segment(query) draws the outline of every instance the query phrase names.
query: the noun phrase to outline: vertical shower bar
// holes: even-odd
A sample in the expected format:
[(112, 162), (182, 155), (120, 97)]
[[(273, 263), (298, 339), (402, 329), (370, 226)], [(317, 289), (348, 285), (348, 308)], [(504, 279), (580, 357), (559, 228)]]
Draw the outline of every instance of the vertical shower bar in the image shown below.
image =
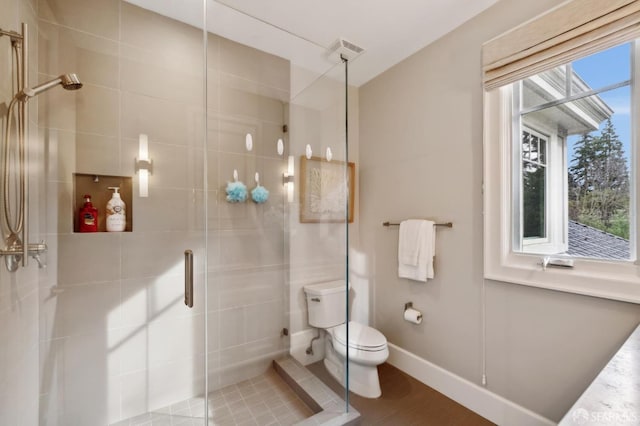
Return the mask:
[[(28, 119), (27, 114), (27, 102), (19, 102), (19, 112), (22, 137), (22, 160), (21, 169), (22, 167), (21, 185), (23, 189), (22, 198), (22, 204), (21, 208), (23, 217), (22, 238), (22, 267), (28, 266), (28, 257), (29, 215), (28, 154), (27, 143), (28, 139), (27, 128), (26, 124)], [(23, 21), (22, 26), (22, 77), (21, 82), (22, 86), (17, 89), (21, 90), (29, 87), (28, 75), (29, 71), (28, 54), (29, 56), (28, 27)]]

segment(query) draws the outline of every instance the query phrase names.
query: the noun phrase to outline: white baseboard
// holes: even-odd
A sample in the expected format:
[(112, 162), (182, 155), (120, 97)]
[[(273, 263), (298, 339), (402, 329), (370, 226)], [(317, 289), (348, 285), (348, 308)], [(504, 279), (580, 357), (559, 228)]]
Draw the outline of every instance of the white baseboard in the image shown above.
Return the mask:
[(313, 348), (314, 352), (313, 355), (306, 354), (306, 349), (308, 348), (311, 341), (317, 334), (317, 329), (306, 329), (301, 331), (291, 334), (290, 343), (290, 352), (291, 356), (303, 365), (307, 365), (322, 360), (324, 357), (324, 339), (320, 338), (313, 343)]
[(498, 425), (541, 426), (550, 426), (556, 423), (482, 387), (450, 372), (393, 344), (389, 343), (390, 356), (387, 362), (411, 376)]

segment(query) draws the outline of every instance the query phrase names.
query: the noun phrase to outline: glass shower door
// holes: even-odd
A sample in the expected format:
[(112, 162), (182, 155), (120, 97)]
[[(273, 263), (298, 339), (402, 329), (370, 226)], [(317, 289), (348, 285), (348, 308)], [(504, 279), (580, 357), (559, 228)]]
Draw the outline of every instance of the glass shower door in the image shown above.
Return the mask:
[[(206, 370), (206, 268), (205, 103), (205, 44), (202, 30), (123, 1), (95, 1), (47, 0), (39, 2), (37, 26), (38, 44), (37, 81), (45, 81), (63, 73), (76, 72), (85, 86), (74, 92), (50, 90), (31, 105), (32, 119), (37, 120), (40, 151), (45, 168), (32, 167), (43, 181), (39, 212), (49, 250), (46, 269), (41, 270), (40, 297), (40, 423), (49, 425), (129, 423), (130, 419), (175, 422), (183, 418), (205, 418)], [(119, 187), (126, 205), (126, 231), (106, 232), (106, 205), (111, 196), (110, 187)], [(79, 221), (85, 195), (90, 195), (98, 213), (98, 232), (80, 232)], [(193, 251), (193, 307), (185, 306), (185, 249)], [(196, 5), (194, 16), (203, 16), (203, 5)]]

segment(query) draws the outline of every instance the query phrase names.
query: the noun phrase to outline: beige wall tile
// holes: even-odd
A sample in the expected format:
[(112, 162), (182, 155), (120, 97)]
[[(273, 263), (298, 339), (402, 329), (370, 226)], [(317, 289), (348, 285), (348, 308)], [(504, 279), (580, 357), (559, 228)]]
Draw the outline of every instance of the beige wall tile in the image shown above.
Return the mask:
[[(119, 415), (119, 380), (112, 374), (119, 369), (119, 361), (105, 346), (110, 336), (99, 333), (84, 336), (60, 339), (43, 343), (42, 346), (47, 348), (41, 359), (45, 369), (43, 376), (52, 381), (43, 383), (43, 388), (49, 391), (42, 395), (40, 402), (40, 417), (42, 424), (51, 424), (58, 425), (73, 424), (77, 421), (87, 424), (98, 422), (106, 425)], [(69, 374), (72, 370), (76, 374)]]
[(203, 113), (202, 105), (190, 106), (141, 94), (123, 90), (121, 115), (122, 127), (122, 137), (138, 139), (139, 134), (148, 134), (149, 140), (177, 145), (187, 145), (197, 147), (202, 147)]
[(121, 251), (122, 279), (161, 276), (165, 274), (175, 275), (184, 270), (184, 249), (192, 249), (194, 253), (194, 271), (203, 271), (202, 259), (203, 237), (200, 232), (136, 232), (121, 234), (122, 242)]
[[(245, 334), (248, 342), (257, 341), (269, 338), (279, 338), (283, 327), (289, 327), (288, 319), (284, 313), (284, 309), (282, 297), (283, 292), (278, 292), (280, 298), (269, 302), (256, 304), (245, 307), (245, 314), (247, 317)], [(254, 321), (255, 318), (260, 318), (260, 321)]]
[(275, 300), (282, 297), (282, 284), (284, 281), (284, 267), (276, 270), (261, 270), (257, 272), (244, 272), (229, 274), (222, 274), (217, 278), (220, 303), (220, 308), (225, 309), (257, 304)]
[(187, 72), (187, 67), (176, 70), (169, 68), (163, 63), (142, 57), (141, 52), (137, 49), (123, 46), (122, 48), (124, 53), (121, 59), (121, 90), (166, 100), (175, 101), (199, 107), (203, 105), (205, 100), (203, 90), (202, 74), (197, 75)]
[[(269, 337), (256, 341), (221, 350), (220, 357), (221, 373), (232, 373), (235, 367), (240, 367), (248, 373), (257, 365), (262, 365), (263, 362), (271, 363), (283, 349), (283, 339), (280, 336), (276, 337)], [(256, 373), (252, 370), (251, 374), (235, 382), (251, 377), (255, 377)]]
[[(261, 151), (262, 139), (262, 127), (260, 122), (254, 118), (246, 117), (232, 117), (220, 116), (218, 120), (219, 126), (219, 147), (220, 151), (233, 153), (244, 154), (254, 156)], [(253, 144), (252, 151), (247, 151), (246, 146), (246, 135), (251, 133)]]
[(117, 42), (60, 26), (41, 20), (39, 24), (39, 72), (54, 76), (67, 73), (76, 73), (83, 83), (115, 88), (119, 88), (119, 46)]
[(289, 88), (289, 61), (235, 42), (224, 38), (220, 38), (220, 69), (224, 72), (241, 77), (248, 80), (283, 90), (288, 92)]
[[(286, 156), (288, 149), (286, 141), (287, 139), (285, 134), (283, 131), (283, 125), (286, 123), (284, 119), (282, 123), (262, 122), (262, 140), (259, 146), (259, 150), (255, 151), (261, 156), (273, 158), (286, 158)], [(277, 153), (277, 143), (278, 139), (283, 139), (285, 151), (282, 156)]]
[(225, 114), (236, 116), (250, 117), (279, 124), (283, 123), (284, 106), (282, 102), (275, 99), (253, 94), (244, 90), (221, 86), (220, 91), (221, 112)]
[[(94, 133), (105, 136), (117, 136), (119, 129), (119, 116), (118, 112), (119, 98), (118, 92), (114, 90), (87, 84), (81, 89), (71, 92), (56, 87), (38, 96), (39, 106), (39, 114), (38, 121), (41, 126), (76, 132)], [(44, 82), (54, 77), (40, 74), (40, 81)]]
[[(176, 402), (189, 399), (203, 392), (204, 386), (204, 357), (196, 357), (165, 364), (145, 370), (121, 376), (122, 402), (121, 410), (123, 418), (128, 418), (143, 413), (156, 410), (170, 405)], [(167, 387), (166, 383), (171, 383), (171, 387)]]
[[(49, 234), (68, 234), (74, 231), (74, 218), (72, 194), (73, 191), (71, 182), (49, 182), (48, 187), (46, 215), (46, 232)], [(53, 255), (60, 254), (50, 246), (47, 255), (47, 260), (49, 264), (53, 261), (58, 259)], [(49, 239), (57, 240), (57, 236)]]
[(133, 225), (133, 229), (138, 232), (159, 231), (187, 231), (190, 227), (189, 217), (191, 212), (198, 208), (204, 208), (201, 206), (197, 206), (190, 190), (186, 189), (166, 188), (159, 187), (154, 184), (150, 184), (149, 191), (150, 196), (146, 198), (140, 198), (134, 199), (135, 203), (135, 213)]
[(263, 84), (258, 81), (251, 80), (221, 71), (220, 70), (219, 75), (220, 84), (223, 86), (260, 96), (280, 101), (284, 103), (288, 102), (290, 98), (289, 90), (282, 89)]
[(283, 174), (286, 172), (287, 164), (285, 159), (263, 159), (260, 175), (261, 184), (269, 191), (269, 199), (263, 206), (264, 211), (263, 216), (263, 227), (268, 228), (275, 227), (284, 230), (285, 225), (284, 220), (286, 210), (290, 204), (287, 202), (285, 190), (283, 183)]
[(245, 316), (243, 307), (235, 307), (237, 308), (224, 309), (219, 311), (219, 315), (218, 332), (220, 340), (220, 348), (223, 349), (237, 346), (246, 342), (245, 327), (246, 316)]
[(17, 0), (0, 0), (0, 7), (2, 7), (3, 13), (0, 17), (0, 28), (17, 31), (20, 29), (16, 27), (16, 21), (18, 8), (19, 4)]
[(207, 68), (217, 70), (219, 70), (220, 58), (220, 44), (222, 39), (223, 38), (219, 36), (210, 32), (207, 33), (208, 38), (207, 43)]
[(48, 162), (46, 169), (47, 173), (46, 177), (49, 181), (66, 182), (71, 182), (73, 173), (76, 171), (76, 141), (77, 135), (72, 132), (43, 127), (38, 129), (39, 143), (45, 151)]
[[(58, 275), (59, 285), (65, 286), (69, 285), (110, 281), (118, 280), (120, 276), (119, 260), (120, 252), (120, 235), (107, 233), (77, 233), (58, 236), (59, 245), (58, 250), (65, 255), (58, 257)], [(104, 214), (104, 206), (96, 206), (100, 213)]]
[[(158, 319), (142, 327), (127, 327), (116, 330), (117, 336), (114, 348), (122, 362), (122, 373), (126, 374), (137, 371), (149, 370), (182, 360), (191, 358), (196, 354), (204, 354), (204, 315)], [(162, 387), (166, 390), (170, 387), (165, 383)], [(175, 400), (170, 403), (179, 402)], [(162, 388), (157, 391), (162, 392)]]
[[(120, 42), (131, 47), (136, 47), (146, 52), (148, 58), (152, 58), (153, 63), (164, 64), (166, 68), (175, 71), (181, 70), (189, 74), (202, 76), (204, 64), (204, 43), (202, 30), (149, 11), (123, 1), (121, 7), (121, 31)], [(122, 53), (127, 56), (126, 49)]]
[(117, 40), (119, 32), (119, 20), (120, 0), (38, 0), (38, 9), (39, 17), (47, 21), (56, 23), (110, 39)]
[(235, 229), (220, 232), (220, 245), (225, 249), (221, 251), (219, 262), (226, 267), (235, 267), (239, 268), (271, 265), (283, 263), (284, 259), (283, 249), (284, 245), (284, 234), (281, 230), (263, 229), (265, 230), (253, 229)]
[(52, 339), (69, 336), (74, 336), (91, 333), (106, 332), (106, 330), (120, 326), (120, 313), (119, 309), (120, 291), (120, 285), (119, 281), (82, 285), (66, 286), (59, 292), (55, 293), (53, 297), (41, 296), (41, 320), (40, 324), (43, 330), (50, 330), (50, 335), (40, 335), (45, 339)]
[(121, 148), (117, 137), (105, 136), (95, 134), (81, 133), (76, 133), (75, 151), (76, 165), (74, 172), (79, 173), (113, 175), (117, 176), (121, 174), (120, 157)]

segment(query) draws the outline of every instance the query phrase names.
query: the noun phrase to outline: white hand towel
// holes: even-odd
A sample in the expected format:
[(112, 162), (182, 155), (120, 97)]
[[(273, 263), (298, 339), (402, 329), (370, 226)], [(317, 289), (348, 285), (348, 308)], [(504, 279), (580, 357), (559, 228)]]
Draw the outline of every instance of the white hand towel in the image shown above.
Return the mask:
[[(423, 220), (402, 221), (401, 226), (406, 222), (412, 222), (412, 226), (416, 226), (414, 222), (418, 222), (416, 234), (411, 236), (401, 232), (399, 236), (399, 264), (398, 271), (399, 277), (424, 282), (434, 277), (433, 260), (435, 253), (435, 223), (431, 221)], [(417, 245), (417, 264), (411, 264), (412, 258), (406, 254), (401, 254), (401, 249), (414, 242), (414, 238)], [(409, 228), (405, 227), (405, 231)], [(417, 235), (417, 239), (413, 237)]]
[(420, 237), (422, 226), (425, 224), (423, 220), (412, 220), (406, 220), (401, 222), (399, 228), (399, 235), (398, 258), (399, 264), (403, 264), (411, 266), (418, 266), (418, 256), (420, 249)]

